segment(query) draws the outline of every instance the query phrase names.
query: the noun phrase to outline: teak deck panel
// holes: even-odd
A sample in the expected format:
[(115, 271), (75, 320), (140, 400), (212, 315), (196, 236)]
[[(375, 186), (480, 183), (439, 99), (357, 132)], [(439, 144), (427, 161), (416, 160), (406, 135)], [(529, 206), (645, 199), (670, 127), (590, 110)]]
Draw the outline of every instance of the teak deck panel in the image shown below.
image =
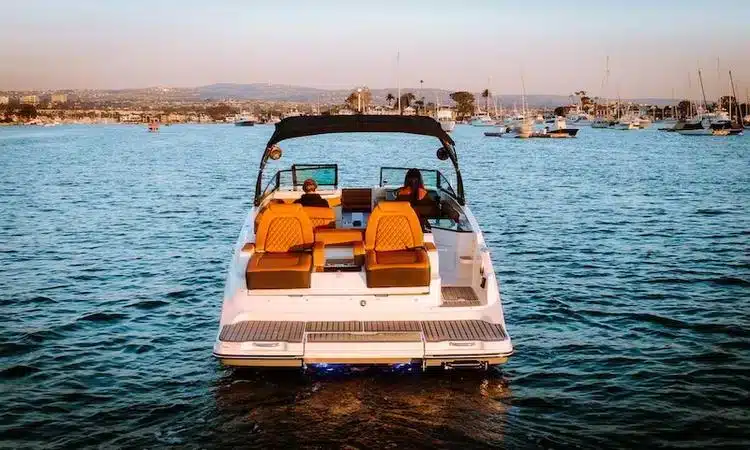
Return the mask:
[(256, 342), (271, 341), (302, 342), (304, 336), (305, 322), (299, 321), (244, 321), (226, 325), (223, 327), (219, 337), (220, 340), (226, 342), (247, 342), (252, 341)]
[(315, 321), (308, 322), (296, 321), (245, 321), (223, 326), (219, 339), (225, 342), (245, 342), (282, 341), (294, 343), (302, 343), (306, 332), (308, 342), (388, 342), (411, 341), (421, 334), (426, 342), (455, 341), (502, 341), (507, 337), (501, 325), (479, 320), (438, 320), (434, 321)]
[(441, 289), (441, 298), (442, 302), (441, 306), (446, 307), (454, 307), (477, 306), (481, 304), (477, 295), (473, 288), (469, 286), (443, 286)]

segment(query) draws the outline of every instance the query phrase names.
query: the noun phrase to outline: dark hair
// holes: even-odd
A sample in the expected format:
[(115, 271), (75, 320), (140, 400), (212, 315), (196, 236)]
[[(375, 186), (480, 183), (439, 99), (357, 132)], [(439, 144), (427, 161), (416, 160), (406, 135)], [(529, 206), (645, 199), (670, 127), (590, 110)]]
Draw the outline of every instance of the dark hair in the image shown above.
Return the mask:
[(317, 184), (314, 179), (310, 178), (307, 178), (303, 183), (303, 191), (308, 194), (308, 190), (309, 188), (311, 192), (314, 192), (317, 188)]
[(419, 192), (424, 186), (422, 176), (420, 171), (416, 168), (412, 168), (407, 171), (405, 175), (404, 182), (404, 187), (410, 188), (411, 192), (410, 197), (410, 201), (413, 202), (417, 201), (419, 198)]

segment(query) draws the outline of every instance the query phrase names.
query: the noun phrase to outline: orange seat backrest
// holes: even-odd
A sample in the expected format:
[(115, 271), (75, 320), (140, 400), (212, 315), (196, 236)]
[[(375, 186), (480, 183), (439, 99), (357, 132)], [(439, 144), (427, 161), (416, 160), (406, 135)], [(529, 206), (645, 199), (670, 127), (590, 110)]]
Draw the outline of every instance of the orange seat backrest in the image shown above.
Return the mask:
[(262, 212), (256, 233), (255, 249), (259, 252), (268, 252), (281, 253), (310, 248), (314, 242), (313, 225), (300, 204), (269, 204)]
[(403, 250), (422, 246), (424, 244), (422, 231), (419, 220), (409, 202), (393, 201), (380, 201), (369, 218), (365, 234), (365, 246), (366, 250), (387, 251)]
[(334, 227), (336, 217), (333, 208), (321, 207), (303, 206), (304, 211), (310, 219), (314, 228), (316, 229), (320, 227), (327, 228)]

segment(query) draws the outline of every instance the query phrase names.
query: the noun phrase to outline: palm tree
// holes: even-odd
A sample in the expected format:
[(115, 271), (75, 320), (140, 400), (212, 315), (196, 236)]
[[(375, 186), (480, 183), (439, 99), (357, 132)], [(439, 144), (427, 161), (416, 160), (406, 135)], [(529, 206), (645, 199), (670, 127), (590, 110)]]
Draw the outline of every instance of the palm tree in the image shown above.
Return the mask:
[(401, 100), (402, 112), (403, 114), (403, 109), (407, 108), (413, 103), (416, 98), (416, 97), (413, 93), (409, 92), (408, 92), (401, 95)]
[(392, 103), (395, 98), (391, 93), (388, 93), (386, 96), (386, 100), (388, 104), (389, 108), (390, 108)]
[(417, 110), (417, 114), (420, 116), (424, 109), (424, 101), (425, 100), (421, 99), (414, 102), (415, 105)]
[(489, 89), (485, 89), (481, 94), (482, 97), (485, 98), (485, 113), (488, 113), (489, 111), (489, 98), (491, 94), (490, 93)]

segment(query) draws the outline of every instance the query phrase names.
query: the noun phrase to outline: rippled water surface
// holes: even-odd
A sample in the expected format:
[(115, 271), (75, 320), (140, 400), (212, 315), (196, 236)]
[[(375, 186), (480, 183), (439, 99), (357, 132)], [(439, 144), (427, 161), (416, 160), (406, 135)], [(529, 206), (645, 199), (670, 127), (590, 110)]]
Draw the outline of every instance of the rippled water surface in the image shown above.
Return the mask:
[[(286, 372), (236, 372), (220, 367), (211, 357), (226, 271), (233, 243), (251, 203), (259, 154), (273, 127), (175, 126), (150, 135), (143, 127), (76, 126), (48, 128), (0, 128), (0, 447), (168, 447), (292, 446), (368, 448), (475, 447), (542, 448), (750, 446), (750, 137), (687, 137), (650, 131), (583, 130), (576, 140), (513, 140), (482, 137), (482, 129), (460, 125), (454, 133), (469, 201), (492, 250), (516, 354), (500, 371), (411, 374), (359, 373), (335, 375), (304, 375)], [(343, 184), (377, 184), (379, 165), (404, 165), (450, 169), (434, 157), (437, 141), (410, 135), (356, 135), (305, 138), (285, 143), (283, 162), (338, 162)]]

